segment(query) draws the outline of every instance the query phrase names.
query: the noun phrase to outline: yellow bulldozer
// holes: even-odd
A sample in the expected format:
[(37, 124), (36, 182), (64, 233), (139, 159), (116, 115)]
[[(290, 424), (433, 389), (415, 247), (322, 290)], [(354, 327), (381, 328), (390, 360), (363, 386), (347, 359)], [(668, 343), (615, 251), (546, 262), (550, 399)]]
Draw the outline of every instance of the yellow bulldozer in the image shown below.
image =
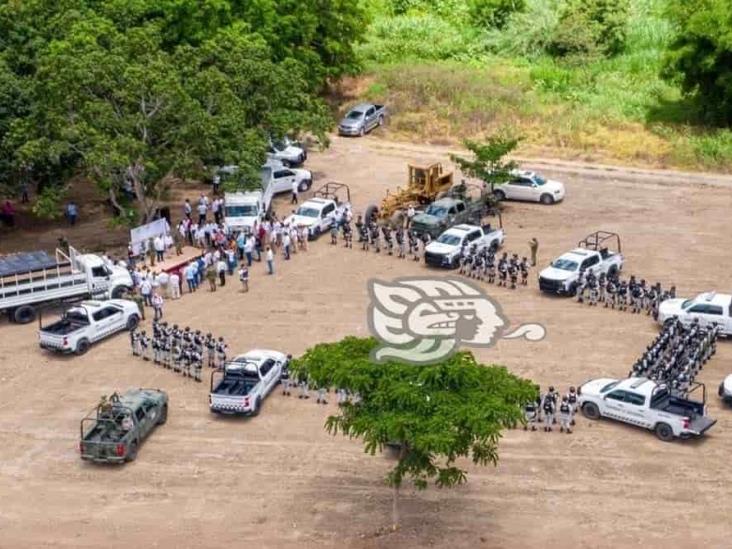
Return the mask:
[(375, 218), (382, 223), (390, 223), (394, 226), (402, 226), (404, 222), (404, 216), (407, 208), (411, 205), (417, 207), (431, 202), (451, 189), (453, 185), (453, 173), (444, 171), (441, 163), (436, 163), (426, 166), (408, 165), (408, 179), (406, 187), (397, 187), (395, 192), (388, 191), (380, 206), (370, 205), (365, 212), (365, 219), (367, 220)]

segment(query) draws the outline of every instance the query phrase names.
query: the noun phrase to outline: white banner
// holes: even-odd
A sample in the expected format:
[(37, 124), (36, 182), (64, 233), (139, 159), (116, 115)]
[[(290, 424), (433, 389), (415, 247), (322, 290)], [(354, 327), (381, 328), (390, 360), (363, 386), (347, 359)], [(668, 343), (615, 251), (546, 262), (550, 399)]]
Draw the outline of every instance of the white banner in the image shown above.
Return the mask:
[(130, 230), (131, 243), (133, 251), (136, 255), (140, 253), (142, 248), (142, 244), (152, 238), (159, 236), (164, 236), (170, 232), (169, 224), (165, 218), (161, 218), (150, 223), (134, 228)]

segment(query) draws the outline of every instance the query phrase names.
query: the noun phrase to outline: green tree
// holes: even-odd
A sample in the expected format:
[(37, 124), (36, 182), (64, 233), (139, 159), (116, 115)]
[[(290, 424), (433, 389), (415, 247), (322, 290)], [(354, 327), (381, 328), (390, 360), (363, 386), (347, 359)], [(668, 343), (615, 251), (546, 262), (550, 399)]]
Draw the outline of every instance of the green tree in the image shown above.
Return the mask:
[(662, 74), (667, 79), (679, 81), (684, 92), (695, 99), (707, 121), (721, 125), (728, 125), (732, 123), (732, 3), (726, 0), (670, 0), (668, 7), (669, 18), (676, 24), (677, 34), (669, 47), (665, 57), (665, 65)]
[(356, 403), (347, 403), (341, 406), (338, 413), (327, 418), (325, 427), (329, 433), (362, 439), (365, 451), (372, 455), (383, 451), (385, 446), (398, 448), (398, 461), (385, 478), (393, 493), (393, 528), (399, 525), (399, 491), (405, 481), (411, 480), (418, 489), (425, 489), (430, 481), (445, 488), (467, 482), (466, 471), (457, 465), (457, 459), (468, 458), (478, 465), (496, 464), (498, 460), (498, 444), (502, 430), (516, 426), (523, 419), (522, 404), (536, 397), (534, 384), (510, 374), (504, 367), (480, 365), (469, 352), (460, 352), (438, 364), (425, 366), (397, 363), (376, 364), (370, 358), (370, 353), (378, 345), (375, 339), (348, 337), (339, 342), (315, 345), (293, 362), (292, 370), (295, 375), (306, 374), (319, 385), (344, 388), (360, 396)]
[(493, 135), (481, 143), (470, 140), (464, 141), (464, 145), (473, 155), (473, 159), (457, 155), (450, 155), (451, 160), (457, 164), (462, 172), (483, 182), (485, 187), (490, 189), (492, 195), (495, 185), (499, 185), (510, 180), (512, 176), (511, 172), (517, 168), (516, 162), (505, 158), (517, 148), (520, 138), (503, 135)]
[(577, 55), (581, 56), (604, 55), (611, 56), (620, 53), (625, 46), (629, 13), (629, 0), (568, 0), (561, 13), (560, 18), (549, 45), (549, 51), (556, 56), (570, 56)]
[(523, 12), (526, 6), (525, 0), (469, 0), (469, 13), (473, 23), (480, 27), (502, 29), (506, 24), (510, 16), (516, 12)]

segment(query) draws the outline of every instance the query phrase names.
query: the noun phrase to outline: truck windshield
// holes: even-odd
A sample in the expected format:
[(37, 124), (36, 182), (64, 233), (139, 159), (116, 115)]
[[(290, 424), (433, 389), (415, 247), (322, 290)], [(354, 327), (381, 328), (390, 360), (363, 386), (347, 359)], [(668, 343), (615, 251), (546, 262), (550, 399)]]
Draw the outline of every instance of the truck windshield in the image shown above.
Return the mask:
[(546, 182), (546, 180), (542, 177), (538, 175), (535, 175), (533, 180), (536, 185), (541, 186), (545, 184)]
[(309, 207), (302, 206), (297, 209), (296, 215), (307, 217), (316, 218), (319, 214), (319, 210)]
[(447, 209), (444, 207), (434, 205), (430, 205), (425, 211), (426, 215), (431, 215), (437, 217), (443, 217), (447, 215)]
[(347, 114), (346, 118), (351, 119), (358, 119), (362, 117), (363, 116), (363, 112), (359, 111), (352, 111)]
[(578, 263), (567, 259), (557, 259), (552, 263), (552, 267), (562, 270), (569, 271), (575, 271), (578, 267)]
[(225, 209), (225, 215), (228, 217), (255, 217), (258, 213), (258, 206), (255, 204), (246, 204), (248, 205), (227, 206)]
[(437, 242), (453, 246), (461, 245), (461, 237), (455, 235), (449, 234), (444, 234), (444, 233), (437, 238)]

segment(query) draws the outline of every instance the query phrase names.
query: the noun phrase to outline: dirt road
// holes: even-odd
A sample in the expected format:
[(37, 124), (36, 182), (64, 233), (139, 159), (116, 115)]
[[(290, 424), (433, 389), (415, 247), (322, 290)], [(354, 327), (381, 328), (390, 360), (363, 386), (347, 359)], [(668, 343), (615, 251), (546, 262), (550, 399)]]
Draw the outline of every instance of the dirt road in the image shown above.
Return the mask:
[[(468, 484), (450, 491), (403, 492), (403, 528), (395, 534), (375, 535), (390, 520), (390, 493), (381, 482), (391, 463), (387, 458), (366, 456), (357, 442), (331, 437), (322, 430), (326, 415), (336, 409), (275, 394), (264, 405), (261, 416), (251, 420), (212, 417), (207, 410), (207, 383), (197, 384), (129, 356), (127, 336), (120, 335), (95, 347), (84, 357), (58, 358), (37, 349), (36, 327), (1, 322), (0, 333), (0, 547), (300, 547), (538, 547), (729, 546), (732, 411), (721, 407), (715, 396), (717, 383), (732, 370), (732, 343), (724, 342), (699, 379), (710, 386), (709, 413), (720, 420), (705, 439), (664, 445), (648, 432), (612, 423), (579, 420), (575, 434), (508, 432), (502, 441), (498, 468), (468, 466)], [(627, 261), (626, 273), (677, 286), (681, 296), (709, 289), (732, 290), (732, 231), (728, 230), (732, 191), (720, 185), (668, 185), (639, 176), (638, 181), (546, 172), (567, 182), (567, 200), (556, 207), (511, 203), (504, 214), (508, 251), (528, 252), (527, 240), (534, 235), (540, 240), (540, 265), (596, 229), (620, 232)], [(366, 334), (367, 279), (427, 273), (423, 265), (354, 250), (335, 249), (323, 239), (287, 263), (278, 257), (275, 276), (267, 277), (260, 263), (253, 268), (250, 293), (241, 295), (233, 283), (213, 294), (202, 290), (166, 306), (166, 320), (225, 336), (235, 352), (266, 346), (297, 354), (316, 342)], [(483, 361), (505, 364), (514, 372), (563, 389), (597, 375), (624, 375), (658, 330), (649, 318), (584, 306), (539, 295), (532, 272), (532, 286), (515, 291), (492, 287), (487, 291), (500, 302), (511, 323), (542, 322), (549, 336), (540, 343), (505, 341), (476, 353)], [(116, 469), (80, 463), (77, 451), (78, 421), (101, 395), (131, 386), (161, 387), (171, 394), (170, 420), (143, 445), (136, 462)], [(447, 160), (440, 150), (366, 139), (335, 140), (331, 149), (308, 160), (319, 182), (335, 180), (348, 183), (358, 211), (406, 178), (406, 161)], [(285, 198), (278, 202), (281, 213), (289, 209)]]

